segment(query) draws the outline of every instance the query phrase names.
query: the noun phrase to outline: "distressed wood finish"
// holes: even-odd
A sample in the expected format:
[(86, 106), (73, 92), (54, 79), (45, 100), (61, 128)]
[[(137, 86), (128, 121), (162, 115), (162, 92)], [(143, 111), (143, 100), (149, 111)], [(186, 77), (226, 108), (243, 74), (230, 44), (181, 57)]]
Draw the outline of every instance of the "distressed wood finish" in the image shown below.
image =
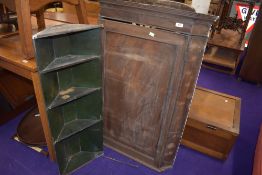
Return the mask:
[(22, 104), (29, 99), (34, 97), (34, 91), (32, 83), (27, 79), (8, 71), (0, 69), (0, 92), (5, 98), (14, 110), (14, 108), (16, 108)]
[(1, 3), (6, 6), (10, 9), (17, 12), (18, 24), (19, 28), (19, 32), (21, 40), (22, 50), (24, 55), (22, 56), (26, 59), (32, 59), (34, 56), (34, 50), (32, 40), (32, 32), (31, 17), (31, 13), (36, 13), (38, 28), (40, 30), (44, 29), (45, 25), (43, 10), (43, 9), (46, 5), (50, 3), (59, 1), (64, 2), (66, 2), (75, 6), (79, 23), (84, 24), (88, 24), (89, 22), (88, 21), (85, 3), (84, 4), (84, 0), (0, 0), (0, 4)]
[(21, 38), (21, 42), (22, 48), (25, 58), (33, 58), (34, 56), (34, 50), (32, 40), (32, 36), (31, 15), (30, 11), (29, 0), (15, 0), (16, 10), (17, 14), (20, 38)]
[[(0, 38), (0, 67), (10, 71), (16, 74), (26, 78), (33, 81), (34, 89), (35, 95), (36, 93), (37, 103), (40, 111), (42, 123), (43, 129), (44, 127), (44, 132), (48, 148), (49, 155), (51, 160), (55, 160), (54, 148), (52, 144), (52, 140), (50, 136), (50, 131), (49, 127), (47, 123), (46, 114), (43, 98), (39, 94), (41, 93), (41, 89), (39, 89), (40, 84), (38, 75), (38, 71), (36, 65), (35, 59), (25, 60), (24, 59), (22, 52), (21, 39), (18, 35), (14, 35), (9, 37)], [(62, 23), (57, 21), (51, 20), (46, 20), (47, 27), (48, 26), (57, 25), (61, 25)], [(33, 16), (32, 21), (33, 29), (37, 28), (36, 20)], [(15, 112), (12, 116), (17, 116)], [(65, 15), (65, 20), (68, 19)], [(20, 109), (25, 107), (22, 106)]]
[(68, 174), (88, 162), (96, 158), (102, 154), (103, 148), (102, 101), (102, 87), (101, 42), (100, 32), (102, 27), (97, 25), (63, 24), (65, 25), (53, 26), (38, 33), (33, 36), (36, 55), (37, 66), (39, 74), (36, 81), (39, 85), (40, 92), (37, 97), (43, 102), (42, 109), (46, 111), (45, 115), (41, 121), (50, 127), (52, 144), (54, 145), (56, 157), (59, 168), (61, 174)]
[(261, 30), (262, 32), (262, 6), (261, 6), (259, 11), (259, 15), (257, 19), (252, 33), (250, 38), (246, 56), (243, 63), (240, 73), (240, 77), (247, 81), (254, 82), (252, 83), (262, 84), (262, 48), (260, 43), (259, 43), (262, 39)]
[(10, 120), (16, 117), (21, 113), (24, 112), (29, 109), (32, 105), (34, 97), (34, 91), (32, 83), (28, 80), (18, 75), (12, 73), (8, 71), (0, 69), (0, 95), (3, 96), (10, 106), (10, 110), (5, 110), (5, 105), (1, 106), (2, 102), (0, 106), (0, 125), (5, 123)]
[[(37, 11), (43, 7), (43, 6), (53, 2), (62, 1), (73, 5), (77, 5), (79, 4), (79, 0), (31, 0), (30, 3), (30, 7), (32, 12), (35, 11), (33, 12)], [(15, 1), (17, 0), (0, 0), (0, 3), (5, 4), (6, 8), (7, 6), (9, 10), (15, 11), (16, 9)]]
[(237, 138), (239, 134), (240, 120), (240, 111), (241, 99), (236, 97), (202, 88), (197, 88), (193, 100), (185, 130), (182, 141), (182, 144), (196, 150), (213, 157), (220, 159), (226, 159)]
[(118, 151), (144, 164), (149, 167), (158, 171), (162, 171), (172, 166), (180, 141), (200, 67), (209, 32), (211, 25), (216, 18), (195, 13), (193, 9), (185, 5), (169, 1), (168, 5), (163, 4), (147, 5), (142, 3), (123, 1), (101, 0), (101, 11), (102, 21), (104, 28), (103, 40), (104, 44), (104, 140), (105, 144)]
[(42, 93), (42, 89), (40, 80), (40, 76), (39, 76), (38, 72), (32, 72), (31, 77), (32, 75), (32, 81), (34, 86), (36, 99), (37, 99), (37, 103), (40, 115), (40, 118), (44, 133), (46, 142), (47, 143), (48, 151), (48, 152), (50, 156), (51, 160), (56, 160), (55, 154), (54, 147), (52, 143), (52, 140), (50, 128), (48, 121), (45, 103), (44, 102), (44, 98)]
[(244, 41), (240, 46), (239, 43), (240, 36), (237, 31), (227, 30), (223, 29), (221, 33), (217, 34), (216, 32), (213, 37), (209, 39), (208, 44), (203, 61), (203, 66), (207, 67), (207, 68), (222, 72), (231, 74), (235, 74), (242, 53), (244, 49)]

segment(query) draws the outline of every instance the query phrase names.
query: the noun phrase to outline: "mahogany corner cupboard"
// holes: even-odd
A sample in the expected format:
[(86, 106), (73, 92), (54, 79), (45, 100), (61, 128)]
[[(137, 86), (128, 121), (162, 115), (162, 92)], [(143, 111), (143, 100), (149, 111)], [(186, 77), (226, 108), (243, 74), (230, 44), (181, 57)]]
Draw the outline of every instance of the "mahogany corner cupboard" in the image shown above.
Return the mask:
[(103, 86), (104, 90), (104, 144), (124, 154), (149, 167), (158, 171), (162, 171), (168, 168), (172, 167), (180, 142), (194, 91), (209, 33), (211, 26), (218, 17), (198, 14), (190, 7), (184, 4), (171, 1), (132, 0), (128, 1), (122, 0), (101, 0), (101, 21), (105, 27), (102, 34), (104, 66), (104, 82)]

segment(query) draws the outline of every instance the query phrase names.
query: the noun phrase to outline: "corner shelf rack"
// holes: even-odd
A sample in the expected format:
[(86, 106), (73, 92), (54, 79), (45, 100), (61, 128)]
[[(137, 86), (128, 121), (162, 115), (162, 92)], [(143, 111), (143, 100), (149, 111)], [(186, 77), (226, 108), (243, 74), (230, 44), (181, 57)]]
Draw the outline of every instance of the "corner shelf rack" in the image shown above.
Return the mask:
[(61, 174), (67, 174), (80, 167), (90, 161), (101, 155), (103, 151), (102, 114), (102, 85), (101, 44), (100, 33), (102, 26), (96, 25), (68, 24), (63, 25), (54, 26), (36, 34), (33, 36), (36, 55), (37, 66), (40, 76), (42, 91), (45, 101), (46, 110), (57, 160)]

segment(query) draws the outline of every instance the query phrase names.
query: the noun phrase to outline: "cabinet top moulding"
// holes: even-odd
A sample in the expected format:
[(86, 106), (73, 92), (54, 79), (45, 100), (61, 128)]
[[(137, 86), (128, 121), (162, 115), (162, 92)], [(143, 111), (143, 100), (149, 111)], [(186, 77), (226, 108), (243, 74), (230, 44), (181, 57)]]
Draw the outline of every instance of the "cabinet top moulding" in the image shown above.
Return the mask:
[[(219, 18), (216, 16), (206, 15), (204, 14), (196, 13), (194, 9), (186, 4), (169, 1), (159, 2), (153, 2), (149, 0), (100, 0), (101, 8), (101, 17), (105, 19), (110, 19), (118, 21), (122, 21), (147, 25), (166, 30), (176, 31), (180, 33), (190, 34), (195, 35), (201, 36), (201, 35), (205, 37), (209, 35), (209, 29), (204, 31), (208, 31), (208, 32), (202, 32), (203, 30), (199, 30), (193, 25), (200, 24), (207, 24), (208, 28)], [(170, 22), (170, 16), (173, 16), (173, 18)], [(158, 23), (160, 19), (163, 22)]]

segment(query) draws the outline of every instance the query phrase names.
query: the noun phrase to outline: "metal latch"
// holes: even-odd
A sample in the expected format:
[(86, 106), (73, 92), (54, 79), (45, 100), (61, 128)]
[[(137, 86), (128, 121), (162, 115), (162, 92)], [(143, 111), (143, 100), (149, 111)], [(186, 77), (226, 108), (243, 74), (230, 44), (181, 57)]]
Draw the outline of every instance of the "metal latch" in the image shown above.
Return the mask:
[(207, 125), (207, 128), (213, 130), (217, 130), (217, 127), (211, 125)]

